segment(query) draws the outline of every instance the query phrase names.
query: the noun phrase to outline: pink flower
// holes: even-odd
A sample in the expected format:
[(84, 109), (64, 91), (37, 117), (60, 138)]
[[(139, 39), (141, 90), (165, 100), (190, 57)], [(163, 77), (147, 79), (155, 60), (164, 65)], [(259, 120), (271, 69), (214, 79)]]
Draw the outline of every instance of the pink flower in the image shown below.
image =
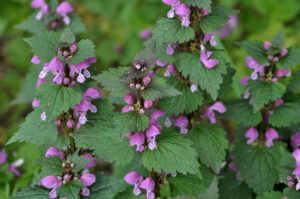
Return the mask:
[(56, 11), (58, 15), (59, 16), (63, 17), (63, 22), (67, 25), (69, 25), (71, 22), (71, 20), (69, 16), (67, 16), (67, 14), (73, 12), (73, 8), (71, 4), (69, 2), (63, 1), (65, 2), (61, 2), (57, 8)]
[(32, 101), (32, 106), (35, 107), (39, 107), (40, 102), (41, 101), (36, 99), (38, 98), (34, 98), (33, 103)]
[(165, 77), (167, 77), (171, 75), (172, 74), (176, 74), (177, 72), (176, 68), (174, 64), (169, 64), (166, 69), (166, 72), (164, 74)]
[(158, 123), (158, 118), (164, 115), (165, 115), (165, 111), (161, 111), (156, 109), (155, 108), (151, 115), (150, 122), (151, 125), (155, 125), (155, 127)]
[(256, 141), (259, 135), (258, 130), (253, 127), (252, 127), (246, 132), (245, 137), (248, 138), (249, 138), (247, 142), (247, 144), (251, 144), (255, 141)]
[(84, 196), (89, 196), (90, 194), (90, 192), (88, 188), (87, 187), (93, 184), (94, 182), (95, 184), (96, 179), (95, 175), (87, 173), (85, 173), (81, 176), (80, 180), (84, 185), (83, 184), (82, 193), (80, 193)]
[(300, 132), (296, 132), (296, 133), (292, 135), (291, 140), (291, 145), (294, 149), (299, 147), (300, 145)]
[(130, 93), (124, 96), (124, 100), (127, 104), (132, 105), (133, 105), (136, 99), (136, 97), (134, 93), (132, 92), (130, 92)]
[(216, 111), (220, 113), (222, 113), (226, 112), (227, 109), (226, 108), (222, 102), (218, 101), (219, 102), (216, 102), (211, 106), (207, 108), (205, 113), (204, 116), (205, 117), (210, 119), (210, 123), (212, 124), (216, 123), (216, 120), (214, 111)]
[(199, 91), (198, 90), (198, 84), (192, 84), (190, 88), (192, 93)]
[(183, 134), (187, 134), (188, 132), (187, 126), (189, 125), (189, 121), (188, 118), (182, 115), (178, 117), (174, 123), (174, 126), (176, 126), (180, 128), (180, 132)]
[(276, 77), (287, 77), (291, 76), (291, 70), (287, 68), (288, 69), (278, 69), (276, 73)]
[(163, 67), (167, 64), (165, 62), (158, 60), (156, 60), (156, 65), (161, 66), (159, 67)]
[(98, 99), (102, 97), (102, 95), (98, 89), (96, 88), (90, 87), (92, 88), (88, 88), (84, 94), (82, 96), (83, 98), (91, 100), (94, 99)]
[(264, 46), (265, 50), (269, 50), (269, 48), (273, 45), (269, 42), (264, 42)]
[(50, 13), (49, 12), (49, 6), (43, 1), (45, 0), (33, 0), (31, 4), (31, 7), (36, 8), (40, 8), (40, 10), (36, 16), (37, 21), (38, 20), (41, 20), (44, 14)]
[(88, 59), (84, 60), (84, 61), (74, 65), (70, 65), (69, 67), (70, 69), (70, 74), (69, 72), (70, 77), (74, 77), (77, 76), (77, 80), (80, 84), (81, 83), (85, 82), (86, 78), (90, 78), (91, 74), (90, 73), (87, 69), (90, 65), (91, 64), (96, 62), (96, 58), (95, 57), (91, 57)]
[(51, 198), (56, 198), (57, 196), (56, 190), (61, 186), (64, 184), (59, 180), (58, 180), (56, 176), (48, 176), (42, 179), (42, 185), (47, 188), (50, 189), (52, 189), (49, 196)]
[(96, 166), (96, 162), (93, 158), (93, 155), (89, 153), (88, 153), (84, 155), (84, 158), (89, 159), (91, 159), (90, 163), (88, 163), (85, 167), (87, 170), (89, 167), (93, 167)]
[(281, 106), (282, 105), (284, 101), (280, 98), (278, 99), (274, 102), (275, 107), (276, 106)]
[(133, 185), (134, 185), (134, 189), (133, 191), (134, 195), (139, 195), (141, 193), (140, 186), (141, 182), (143, 181), (143, 177), (136, 172), (133, 171), (133, 172), (128, 173), (124, 178), (124, 179), (128, 184)]
[(61, 158), (63, 161), (64, 157), (64, 152), (59, 149), (55, 147), (50, 147), (47, 151), (45, 155), (46, 159), (47, 158), (50, 156), (57, 156)]
[(287, 49), (283, 49), (280, 53), (280, 54), (282, 57), (287, 55), (288, 54), (288, 50)]
[(44, 78), (38, 78), (37, 82), (36, 83), (36, 88), (37, 88), (46, 81)]
[(38, 59), (38, 57), (37, 56), (33, 56), (33, 59), (32, 57), (31, 62), (34, 64), (38, 64), (42, 62)]
[(137, 133), (131, 136), (130, 139), (130, 145), (132, 146), (136, 145), (137, 147), (137, 151), (142, 152), (143, 152), (144, 148), (145, 136), (143, 132), (139, 132), (141, 133)]
[(156, 141), (156, 136), (160, 134), (160, 130), (154, 125), (150, 125), (148, 129), (146, 131), (146, 136), (148, 143), (148, 148), (151, 150), (153, 150), (158, 147), (157, 146), (155, 139)]
[(163, 2), (164, 3), (173, 7), (172, 8), (168, 13), (167, 16), (169, 18), (173, 18), (175, 14), (174, 15), (175, 10), (180, 4), (180, 0), (162, 0)]
[(296, 164), (298, 168), (300, 165), (300, 149), (296, 149), (293, 153), (294, 158), (296, 159)]
[(201, 49), (200, 60), (204, 65), (207, 68), (213, 68), (220, 63), (219, 62), (217, 59), (209, 59), (212, 55), (212, 51), (207, 51), (204, 46), (201, 46)]
[(275, 129), (272, 128), (266, 131), (268, 132), (265, 133), (266, 143), (267, 147), (272, 147), (274, 145), (273, 141), (274, 139), (278, 139), (279, 137), (279, 136)]
[(207, 11), (209, 10), (203, 9), (202, 8), (201, 13), (204, 17), (205, 16), (209, 14), (211, 12)]
[(247, 86), (248, 84), (248, 82), (250, 78), (251, 77), (247, 76), (243, 78), (240, 80), (240, 82), (243, 86)]
[(65, 70), (64, 64), (58, 57), (54, 57), (49, 63), (44, 64), (44, 67), (42, 71), (40, 72), (39, 77), (40, 78), (44, 79), (50, 70), (54, 76), (53, 80), (52, 82), (57, 84), (60, 85), (62, 84), (64, 76), (65, 76), (64, 70)]
[(153, 103), (152, 100), (145, 100), (144, 103), (144, 107), (148, 109), (152, 107)]
[(217, 43), (215, 39), (214, 40), (214, 35), (211, 33), (204, 33), (204, 43), (207, 43), (209, 41), (211, 46), (213, 46), (213, 47), (217, 45)]
[(147, 199), (154, 199), (155, 197), (154, 193), (151, 191), (153, 191), (155, 187), (155, 183), (153, 179), (149, 177), (148, 177), (143, 181), (141, 182), (140, 187), (141, 188), (147, 190)]
[(144, 40), (145, 40), (151, 37), (152, 33), (153, 32), (149, 29), (145, 29), (141, 31), (140, 34), (140, 38)]
[(190, 12), (191, 14), (190, 8), (185, 4), (183, 3), (181, 4), (177, 7), (176, 7), (175, 11), (178, 16), (181, 20), (182, 21), (181, 25), (187, 27), (189, 26), (190, 22), (189, 17), (190, 19)]
[(246, 57), (245, 61), (247, 66), (249, 66), (247, 67), (254, 70), (252, 74), (251, 75), (251, 79), (256, 80), (258, 78), (258, 74), (256, 73), (262, 74), (260, 75), (264, 74), (264, 66), (260, 65), (256, 60), (251, 57)]
[(167, 48), (166, 52), (168, 55), (172, 55), (174, 52), (174, 48), (177, 48), (177, 44), (175, 43), (169, 43)]
[(7, 152), (6, 154), (5, 150), (1, 150), (0, 153), (0, 165), (6, 162), (7, 158)]

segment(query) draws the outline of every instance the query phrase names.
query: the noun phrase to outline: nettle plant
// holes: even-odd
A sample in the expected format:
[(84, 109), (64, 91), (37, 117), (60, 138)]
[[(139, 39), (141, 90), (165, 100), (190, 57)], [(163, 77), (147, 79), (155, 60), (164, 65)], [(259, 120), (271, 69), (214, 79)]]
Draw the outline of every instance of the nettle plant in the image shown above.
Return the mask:
[[(245, 60), (247, 67), (252, 70), (252, 74), (241, 79), (241, 84), (246, 87), (246, 91), (243, 96), (244, 100), (237, 101), (227, 105), (228, 111), (225, 116), (231, 118), (239, 124), (238, 133), (238, 141), (235, 145), (231, 155), (231, 162), (229, 167), (232, 171), (227, 173), (225, 176), (234, 176), (233, 172), (236, 172), (236, 189), (240, 189), (240, 193), (244, 198), (248, 198), (252, 195), (250, 188), (261, 198), (298, 198), (300, 193), (295, 191), (300, 189), (299, 172), (299, 133), (295, 133), (300, 129), (300, 118), (298, 114), (300, 109), (299, 92), (299, 74), (292, 75), (291, 68), (296, 65), (300, 65), (300, 50), (293, 47), (284, 49), (285, 42), (282, 30), (269, 42), (252, 41), (237, 43), (248, 52), (251, 57), (247, 57)], [(239, 198), (233, 195), (234, 187), (231, 191), (225, 190), (224, 198)], [(294, 149), (293, 156), (290, 154)], [(229, 182), (225, 180), (224, 184)], [(271, 190), (275, 187), (275, 191)]]

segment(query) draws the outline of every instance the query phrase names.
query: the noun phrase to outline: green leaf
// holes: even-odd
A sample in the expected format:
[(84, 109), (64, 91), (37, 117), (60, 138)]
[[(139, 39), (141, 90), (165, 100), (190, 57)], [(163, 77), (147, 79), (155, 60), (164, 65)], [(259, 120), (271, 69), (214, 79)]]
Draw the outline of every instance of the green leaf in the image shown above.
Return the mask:
[(236, 101), (229, 104), (225, 104), (226, 108), (227, 106), (227, 110), (222, 116), (222, 117), (231, 119), (238, 123), (240, 123), (245, 126), (255, 126), (258, 124), (262, 121), (262, 116), (260, 112), (253, 113), (253, 107), (250, 105), (248, 101)]
[(232, 171), (228, 171), (227, 173), (226, 171), (224, 178), (221, 179), (220, 190), (219, 194), (222, 196), (222, 199), (247, 199), (251, 198), (252, 192), (252, 190), (246, 185), (244, 181), (241, 181), (237, 180), (236, 175), (237, 177), (237, 173)]
[(69, 159), (71, 163), (74, 163), (74, 168), (72, 169), (73, 173), (74, 171), (75, 173), (80, 171), (83, 170), (86, 165), (91, 162), (91, 159), (84, 158), (84, 156), (79, 156), (78, 153), (76, 153), (72, 154), (72, 155), (68, 157), (68, 161)]
[(118, 164), (124, 165), (130, 163), (134, 156), (133, 153), (133, 148), (129, 144), (128, 138), (119, 134), (110, 123), (102, 122), (104, 121), (99, 121), (92, 127), (87, 127), (85, 126), (78, 131), (81, 133), (77, 133), (73, 135), (76, 141), (77, 145), (88, 148), (94, 150), (94, 154), (102, 158), (105, 158), (105, 160), (111, 162), (116, 161), (117, 165)]
[(164, 105), (166, 111), (166, 115), (170, 115), (175, 114), (176, 116), (182, 113), (187, 112), (185, 113), (190, 113), (194, 111), (201, 105), (202, 105), (204, 97), (203, 96), (201, 92), (202, 91), (195, 92), (193, 93), (189, 87), (185, 84), (181, 83), (177, 83), (176, 88), (182, 92), (182, 95), (179, 95), (175, 97), (165, 98), (159, 101), (159, 103)]
[(77, 43), (77, 49), (78, 49), (71, 59), (70, 59), (66, 62), (70, 65), (77, 64), (91, 57), (95, 57), (95, 46), (94, 44), (91, 40), (85, 39)]
[(202, 179), (199, 179), (199, 177), (195, 175), (188, 174), (186, 175), (178, 174), (176, 177), (170, 178), (169, 182), (170, 182), (173, 189), (172, 190), (172, 195), (175, 196), (180, 196), (185, 195), (196, 196), (200, 194), (200, 193), (204, 193), (210, 186), (213, 180), (214, 175), (213, 175), (211, 171), (205, 168), (205, 172), (201, 172), (203, 173), (203, 175)]
[(38, 64), (40, 65), (32, 65), (29, 72), (26, 74), (26, 78), (24, 83), (20, 91), (17, 96), (11, 103), (12, 105), (22, 103), (28, 102), (32, 102), (34, 98), (36, 90), (36, 83), (40, 72), (42, 68), (42, 64)]
[(114, 197), (114, 199), (143, 199), (145, 198), (142, 194), (138, 195), (137, 196), (133, 194), (133, 188), (131, 187), (129, 188), (125, 191), (121, 193)]
[(189, 132), (188, 137), (193, 141), (194, 145), (195, 148), (198, 153), (198, 154), (200, 161), (208, 167), (212, 168), (215, 172), (215, 173), (219, 173), (219, 172), (222, 167), (222, 163), (225, 159), (226, 154), (226, 150), (228, 147), (228, 142), (226, 138), (226, 133), (222, 127), (218, 125), (213, 125), (208, 123), (204, 123), (193, 129)]
[(12, 199), (49, 199), (49, 190), (46, 189), (40, 186), (35, 186), (31, 188), (24, 188), (19, 192), (15, 195), (10, 198)]
[(300, 73), (297, 73), (293, 75), (293, 78), (290, 82), (288, 86), (287, 90), (293, 92), (300, 93)]
[(43, 111), (37, 110), (35, 110), (27, 116), (25, 122), (20, 125), (20, 128), (16, 134), (6, 143), (7, 145), (13, 143), (17, 141), (21, 141), (33, 143), (38, 145), (42, 145), (52, 143), (56, 140), (58, 134), (55, 123), (49, 123), (42, 121), (40, 117), (42, 112)]
[(46, 27), (41, 20), (36, 20), (36, 18), (37, 12), (35, 12), (31, 15), (25, 20), (21, 23), (15, 26), (15, 27), (20, 29), (25, 30), (31, 33), (38, 34), (42, 33), (46, 31)]
[(219, 193), (218, 182), (216, 175), (213, 179), (213, 181), (209, 187), (206, 191), (206, 192), (199, 195), (198, 198), (201, 199), (217, 199), (219, 198), (219, 194), (218, 191)]
[(115, 108), (107, 99), (101, 98), (102, 99), (95, 100), (91, 103), (96, 106), (98, 111), (95, 113), (88, 112), (87, 116), (88, 120), (88, 122), (95, 123), (93, 122), (97, 122), (100, 120), (112, 120), (113, 115), (113, 111)]
[(37, 35), (36, 35), (31, 38), (24, 40), (27, 42), (28, 42), (33, 49), (34, 54), (43, 62), (50, 62), (53, 58), (57, 56), (57, 49), (59, 41), (59, 37), (57, 33), (53, 32), (47, 32)]
[(238, 170), (241, 174), (242, 178), (246, 180), (247, 184), (252, 188), (253, 188), (254, 192), (260, 195), (264, 193), (273, 189), (275, 183), (279, 181), (278, 169), (278, 165), (281, 159), (280, 152), (280, 145), (276, 143), (274, 147), (268, 148), (264, 145), (260, 147), (246, 144), (244, 143), (239, 143), (235, 148), (233, 154), (236, 155), (234, 162), (239, 168)]
[(284, 195), (282, 195), (284, 194), (278, 191), (272, 191), (270, 192), (264, 193), (263, 196), (258, 196), (257, 199), (282, 199)]
[(300, 49), (298, 49), (294, 47), (291, 47), (286, 50), (288, 50), (288, 54), (282, 58), (280, 58), (279, 62), (276, 63), (276, 67), (281, 69), (284, 68), (292, 67), (296, 65), (300, 65)]
[(211, 8), (212, 0), (187, 0), (186, 3), (187, 5), (194, 6), (198, 6), (196, 7), (201, 8), (209, 11), (210, 12), (211, 12)]
[(279, 49), (283, 48), (285, 44), (285, 39), (283, 34), (283, 30), (281, 30), (272, 40), (272, 46), (273, 46)]
[(50, 121), (54, 120), (57, 116), (64, 112), (68, 112), (70, 108), (74, 108), (75, 105), (80, 103), (81, 99), (82, 99), (81, 94), (76, 90), (72, 88), (69, 88), (55, 84), (51, 83), (44, 83), (38, 88), (37, 95), (38, 100), (40, 100), (40, 108), (44, 111), (46, 112), (47, 119), (45, 120)]
[(153, 38), (159, 43), (182, 43), (187, 42), (193, 39), (194, 39), (195, 35), (194, 29), (190, 27), (186, 27), (181, 25), (181, 20), (177, 19), (160, 18), (158, 21), (156, 26), (153, 31)]
[(275, 109), (273, 114), (269, 116), (269, 121), (272, 126), (280, 128), (283, 127), (293, 126), (292, 125), (300, 123), (300, 119), (299, 115), (300, 109), (300, 102), (285, 102), (284, 104), (280, 106)]
[(70, 28), (66, 28), (62, 33), (60, 37), (60, 41), (62, 42), (71, 43), (75, 42), (75, 36), (72, 32)]
[[(223, 80), (222, 74), (226, 74), (226, 66), (222, 62), (214, 68), (213, 69), (209, 69), (207, 68), (203, 65), (202, 64), (199, 59), (200, 55), (197, 53), (193, 54), (189, 53), (180, 53), (177, 58), (177, 69), (181, 72), (184, 77), (189, 77), (190, 81), (195, 84), (199, 84), (202, 90), (205, 90), (210, 94), (213, 99), (217, 99), (218, 91)], [(214, 58), (215, 54), (211, 57)]]
[(88, 197), (84, 197), (93, 199), (97, 198), (98, 199), (112, 199), (120, 192), (124, 191), (127, 186), (120, 186), (125, 182), (122, 180), (115, 179), (107, 176), (102, 175), (101, 173), (97, 173), (96, 175), (96, 179), (97, 181), (90, 187), (89, 188), (91, 192), (91, 195)]
[(81, 19), (78, 15), (74, 13), (69, 13), (71, 14), (67, 14), (70, 16), (71, 20), (70, 28), (74, 34), (77, 34), (81, 32), (85, 32), (86, 30), (85, 26), (84, 25), (81, 20)]
[(288, 199), (298, 199), (300, 196), (300, 192), (290, 187), (288, 187), (284, 189), (284, 196), (287, 196)]
[(117, 69), (113, 68), (111, 68), (107, 71), (105, 71), (101, 74), (97, 75), (98, 76), (93, 77), (93, 79), (100, 83), (106, 90), (111, 92), (110, 94), (113, 96), (118, 97), (122, 97), (130, 92), (129, 82), (122, 80), (121, 78), (124, 72), (130, 68), (125, 67), (121, 67)]
[[(238, 12), (237, 11), (227, 7), (223, 6), (213, 6), (212, 8), (212, 12), (208, 15), (203, 18), (200, 24), (200, 26), (203, 32), (208, 33), (214, 32), (215, 31), (220, 28), (228, 21), (229, 17), (234, 15)], [(206, 0), (204, 1), (200, 1), (202, 2), (201, 4), (203, 5), (208, 1)], [(196, 0), (192, 0), (194, 1)]]
[(246, 52), (258, 62), (261, 64), (265, 64), (269, 62), (268, 61), (266, 51), (264, 47), (264, 43), (260, 41), (247, 41), (245, 42), (237, 42), (237, 46), (238, 45), (243, 48)]
[(63, 161), (57, 156), (50, 156), (47, 158), (44, 157), (39, 160), (38, 161), (43, 165), (42, 169), (41, 174), (40, 174), (42, 178), (48, 176), (57, 176), (63, 173), (64, 169), (62, 166)]
[(155, 100), (155, 98), (170, 97), (175, 96), (183, 94), (182, 93), (168, 84), (164, 78), (158, 77), (157, 76), (151, 78), (151, 82), (148, 87), (144, 90), (143, 89), (142, 96), (146, 99), (151, 100)]
[(252, 81), (248, 81), (249, 85), (249, 91), (251, 95), (251, 99), (253, 102), (253, 107), (255, 112), (257, 111), (265, 105), (282, 97), (285, 92), (286, 89), (284, 85), (278, 82), (273, 82), (269, 83), (263, 80), (258, 80)]
[(60, 198), (66, 197), (68, 199), (78, 199), (79, 192), (82, 187), (83, 187), (83, 183), (79, 181), (75, 181), (73, 182), (72, 182), (64, 184), (57, 189), (57, 194), (59, 197)]
[(150, 120), (148, 116), (144, 114), (140, 114), (132, 111), (132, 112), (123, 113), (117, 114), (114, 118), (115, 123), (117, 128), (123, 131), (121, 132), (124, 133), (131, 131), (134, 132), (138, 132), (145, 131), (149, 126), (149, 120)]
[(192, 146), (192, 142), (188, 139), (184, 139), (178, 132), (175, 132), (171, 129), (164, 129), (161, 134), (157, 138), (157, 149), (144, 151), (142, 159), (144, 166), (149, 170), (153, 170), (157, 172), (161, 172), (162, 170), (168, 173), (177, 173), (177, 172), (185, 174), (189, 173), (194, 174), (198, 173), (199, 164), (197, 160), (197, 154), (195, 150)]
[(278, 169), (279, 169), (279, 176), (282, 181), (286, 184), (288, 184), (288, 182), (287, 177), (291, 175), (295, 169), (296, 161), (294, 157), (290, 151), (288, 151), (286, 145), (281, 144), (280, 153), (281, 158), (279, 163), (280, 165)]

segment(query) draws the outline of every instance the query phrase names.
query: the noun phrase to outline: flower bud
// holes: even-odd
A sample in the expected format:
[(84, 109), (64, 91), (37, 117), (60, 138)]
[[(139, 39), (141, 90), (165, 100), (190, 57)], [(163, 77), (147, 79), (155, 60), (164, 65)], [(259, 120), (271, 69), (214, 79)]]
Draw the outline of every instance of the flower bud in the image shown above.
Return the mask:
[(287, 49), (283, 49), (280, 53), (281, 56), (284, 56), (288, 54), (288, 50)]
[(63, 50), (63, 56), (66, 57), (69, 55), (69, 52), (65, 50), (64, 52)]
[(132, 95), (128, 94), (124, 96), (124, 100), (127, 104), (131, 105), (134, 104), (135, 99), (134, 98)]
[(147, 76), (142, 79), (144, 80), (142, 80), (145, 85), (147, 85), (151, 82), (151, 78)]
[(145, 111), (142, 107), (139, 111), (140, 114), (144, 114), (145, 112)]
[(73, 128), (75, 124), (74, 120), (70, 119), (67, 121), (67, 125), (69, 128)]
[(141, 69), (141, 65), (140, 64), (136, 64), (135, 67), (138, 71), (139, 70)]
[(144, 103), (144, 107), (148, 109), (152, 107), (153, 103), (151, 100), (145, 100)]
[(70, 50), (73, 54), (74, 53), (77, 51), (77, 45), (75, 43), (70, 46)]
[(140, 89), (141, 88), (141, 84), (137, 83), (135, 86), (136, 89)]
[(130, 88), (135, 88), (135, 84), (134, 83), (130, 83)]
[(69, 85), (70, 81), (70, 79), (66, 77), (63, 79), (63, 84), (65, 85)]

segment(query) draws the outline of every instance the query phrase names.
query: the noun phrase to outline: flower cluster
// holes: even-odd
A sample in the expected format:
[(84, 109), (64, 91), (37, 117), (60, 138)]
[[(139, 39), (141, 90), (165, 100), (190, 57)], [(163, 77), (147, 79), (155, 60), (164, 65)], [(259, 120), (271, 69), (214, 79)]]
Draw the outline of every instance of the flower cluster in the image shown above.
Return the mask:
[(51, 27), (56, 27), (60, 24), (61, 20), (65, 25), (69, 25), (71, 22), (71, 20), (68, 14), (73, 12), (73, 8), (71, 4), (68, 2), (64, 1), (60, 3), (56, 9), (56, 13), (52, 13), (49, 5), (43, 0), (33, 0), (30, 6), (36, 9), (40, 9), (40, 10), (36, 16), (37, 21), (38, 20), (41, 20), (45, 15), (49, 14), (53, 14), (53, 15), (57, 14), (57, 18), (51, 22)]
[(171, 6), (172, 7), (170, 11), (168, 12), (167, 17), (169, 18), (173, 18), (175, 15), (176, 14), (181, 21), (182, 22), (182, 26), (188, 27), (190, 24), (190, 17), (191, 11), (189, 7), (185, 4), (180, 2), (180, 0), (163, 0), (163, 4), (164, 3)]
[(65, 153), (59, 149), (55, 147), (50, 147), (47, 151), (45, 155), (46, 159), (47, 158), (51, 156), (57, 156), (63, 161), (62, 166), (64, 172), (57, 176), (48, 176), (44, 177), (41, 181), (41, 184), (48, 189), (52, 189), (49, 195), (50, 198), (56, 198), (57, 196), (57, 189), (63, 185), (64, 184), (79, 180), (83, 183), (83, 185), (81, 193), (83, 196), (89, 196), (90, 192), (88, 188), (87, 187), (91, 186), (96, 180), (96, 179), (95, 175), (89, 173), (89, 168), (95, 166), (96, 164), (94, 160), (93, 161), (92, 158), (92, 154), (86, 154), (85, 153), (84, 158), (89, 159), (91, 159), (91, 160), (83, 169), (82, 167), (83, 172), (73, 172), (73, 170), (72, 170), (76, 165), (68, 160), (65, 156)]
[[(157, 100), (144, 100), (144, 101), (141, 105), (137, 100), (136, 95), (134, 92), (130, 92), (130, 93), (124, 96), (124, 101), (128, 104), (122, 108), (122, 112), (124, 113), (132, 111), (135, 111), (141, 114), (142, 114), (146, 113), (148, 109), (150, 109), (153, 105), (153, 104), (157, 103)], [(143, 78), (143, 83), (146, 82), (150, 83), (151, 78), (147, 76)], [(136, 84), (139, 85), (134, 87), (138, 89), (140, 89), (139, 84)], [(141, 87), (144, 88), (144, 85)]]
[[(265, 142), (267, 147), (271, 147), (274, 146), (273, 140), (274, 142), (274, 140), (279, 138), (279, 136), (277, 132), (274, 128), (269, 128), (265, 133)], [(257, 140), (259, 136), (259, 132), (258, 131), (255, 127), (252, 127), (246, 132), (245, 137), (248, 138), (247, 144), (252, 144)]]
[(134, 185), (134, 189), (133, 191), (134, 195), (138, 195), (141, 193), (141, 189), (143, 189), (147, 191), (147, 199), (154, 199), (155, 197), (154, 191), (155, 187), (155, 182), (152, 178), (148, 177), (145, 179), (138, 173), (133, 171), (133, 172), (128, 173), (124, 178), (124, 179), (128, 184), (133, 185)]

